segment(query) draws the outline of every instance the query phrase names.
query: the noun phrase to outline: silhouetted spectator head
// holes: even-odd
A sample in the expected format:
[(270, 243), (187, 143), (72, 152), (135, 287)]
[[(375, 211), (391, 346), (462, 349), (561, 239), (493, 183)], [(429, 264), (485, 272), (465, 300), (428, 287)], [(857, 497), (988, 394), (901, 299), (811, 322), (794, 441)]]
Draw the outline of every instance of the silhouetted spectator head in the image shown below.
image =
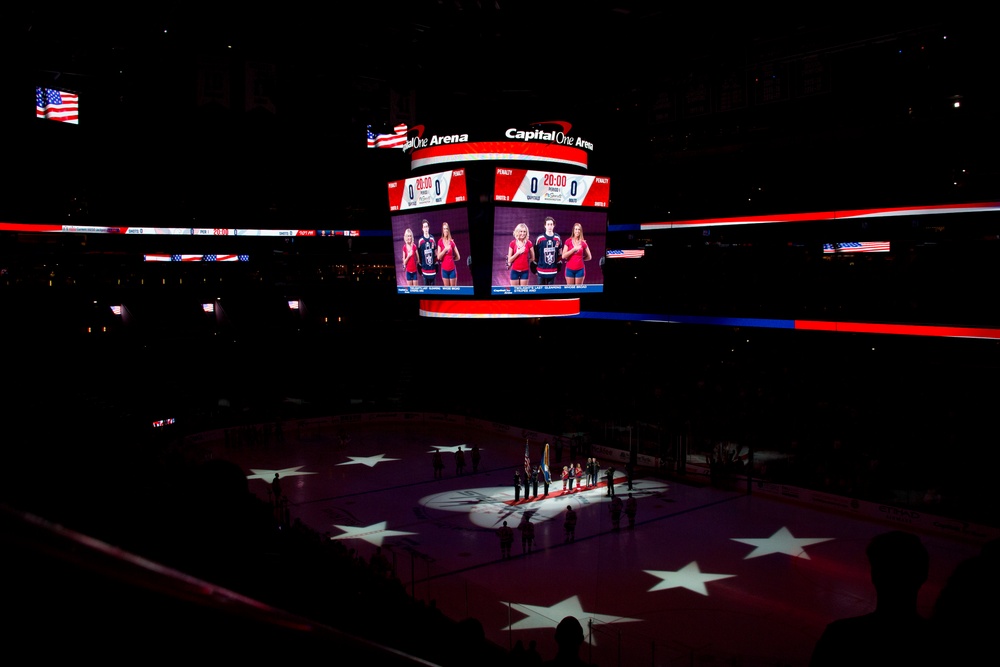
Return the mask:
[(877, 598), (875, 611), (867, 614), (836, 620), (828, 624), (815, 646), (809, 667), (841, 667), (845, 665), (897, 665), (976, 664), (965, 662), (939, 661), (934, 659), (938, 644), (925, 618), (919, 614), (917, 607), (918, 592), (927, 579), (929, 570), (929, 553), (919, 537), (903, 531), (891, 531), (874, 536), (866, 548), (872, 582)]
[(567, 616), (560, 621), (555, 630), (555, 639), (561, 653), (569, 652), (575, 654), (578, 650), (584, 639), (584, 631), (579, 621), (573, 616)]
[(866, 551), (870, 566), (872, 583), (878, 593), (902, 593), (915, 594), (927, 580), (929, 571), (929, 553), (918, 536), (904, 531), (891, 531), (875, 536), (870, 542)]
[(464, 643), (468, 645), (476, 645), (486, 641), (485, 631), (480, 620), (470, 617), (461, 620), (457, 622), (457, 630)]
[(967, 658), (965, 662), (957, 661), (953, 664), (975, 664), (979, 657), (993, 650), (995, 629), (1000, 621), (1000, 539), (985, 543), (979, 554), (961, 562), (956, 566), (935, 602), (932, 618), (948, 640), (949, 649), (959, 648)]
[(1000, 561), (1000, 538), (996, 538), (983, 545), (981, 549), (981, 555), (985, 558), (995, 563)]

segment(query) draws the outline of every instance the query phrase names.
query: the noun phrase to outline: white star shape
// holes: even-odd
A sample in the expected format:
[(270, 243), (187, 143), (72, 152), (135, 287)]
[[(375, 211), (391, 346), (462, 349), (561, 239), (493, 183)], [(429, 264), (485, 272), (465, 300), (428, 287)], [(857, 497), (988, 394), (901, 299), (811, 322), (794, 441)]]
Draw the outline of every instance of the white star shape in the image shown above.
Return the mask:
[(363, 464), (373, 468), (376, 464), (383, 462), (397, 460), (401, 460), (394, 458), (384, 458), (386, 454), (373, 455), (375, 456), (362, 457), (348, 456), (351, 461), (341, 463), (337, 464), (338, 466), (347, 465)]
[(314, 472), (303, 472), (299, 471), (305, 466), (296, 466), (296, 467), (277, 470), (255, 469), (250, 469), (253, 474), (247, 476), (247, 479), (263, 479), (269, 482), (273, 481), (274, 474), (278, 473), (280, 478), (290, 477), (304, 475), (318, 474)]
[[(451, 447), (435, 447), (431, 450), (429, 450), (429, 453), (433, 453), (437, 451), (444, 453), (450, 452), (454, 453), (456, 451), (461, 448), (464, 453), (471, 454), (471, 447), (466, 444), (462, 444)], [(480, 448), (480, 451), (483, 451), (483, 448)]]
[(649, 574), (661, 578), (661, 581), (651, 588), (648, 592), (663, 590), (680, 587), (685, 588), (697, 593), (707, 596), (708, 592), (704, 583), (736, 576), (731, 574), (722, 574), (702, 573), (696, 561), (693, 561), (679, 570), (675, 571), (643, 570)]
[(381, 546), (385, 537), (416, 534), (411, 532), (398, 531), (386, 529), (387, 521), (378, 523), (367, 526), (350, 526), (334, 525), (334, 527), (343, 530), (343, 534), (331, 537), (330, 540), (355, 539), (361, 539), (376, 546)]
[(585, 629), (589, 627), (591, 619), (594, 623), (605, 624), (638, 621), (642, 619), (606, 615), (587, 612), (582, 609), (578, 596), (573, 596), (548, 607), (517, 603), (501, 602), (504, 606), (509, 605), (514, 609), (528, 615), (502, 630), (523, 630), (543, 628), (556, 628), (560, 621), (567, 616), (573, 616), (577, 618)]
[(795, 557), (810, 559), (804, 548), (811, 545), (831, 540), (835, 538), (795, 538), (786, 527), (782, 527), (768, 538), (730, 538), (736, 541), (756, 547), (744, 559), (754, 558), (775, 553), (783, 553)]

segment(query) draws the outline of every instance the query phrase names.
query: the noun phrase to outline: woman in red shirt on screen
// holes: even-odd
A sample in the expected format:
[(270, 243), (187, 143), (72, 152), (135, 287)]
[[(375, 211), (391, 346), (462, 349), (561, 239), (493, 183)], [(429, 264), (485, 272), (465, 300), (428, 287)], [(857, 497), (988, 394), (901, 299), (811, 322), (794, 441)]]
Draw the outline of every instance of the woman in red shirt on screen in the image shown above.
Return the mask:
[(460, 260), (460, 253), (451, 234), (449, 224), (445, 221), (442, 225), (441, 235), (438, 241), (438, 246), (436, 254), (438, 260), (441, 266), (441, 270), (444, 286), (457, 286), (457, 274), (456, 261)]
[(572, 236), (566, 240), (562, 254), (562, 258), (566, 262), (565, 273), (567, 284), (584, 284), (585, 270), (584, 262), (592, 259), (592, 255), (583, 235), (582, 224), (576, 223), (573, 227)]
[(530, 263), (535, 261), (535, 255), (532, 243), (529, 239), (529, 231), (526, 224), (520, 223), (515, 228), (513, 233), (514, 239), (509, 245), (507, 257), (507, 264), (510, 274), (510, 285), (529, 285)]
[(416, 286), (418, 278), (418, 269), (416, 255), (416, 249), (412, 229), (408, 228), (404, 231), (402, 253), (402, 258), (405, 274), (406, 286)]

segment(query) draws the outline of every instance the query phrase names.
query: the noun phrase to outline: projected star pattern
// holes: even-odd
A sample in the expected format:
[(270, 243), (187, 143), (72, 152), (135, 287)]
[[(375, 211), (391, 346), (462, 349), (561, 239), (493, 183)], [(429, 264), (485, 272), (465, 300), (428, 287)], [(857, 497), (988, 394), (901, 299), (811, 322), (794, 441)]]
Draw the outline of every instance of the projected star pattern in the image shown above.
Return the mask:
[[(728, 657), (746, 652), (746, 641), (776, 635), (767, 653), (797, 664), (805, 660), (824, 624), (836, 618), (868, 612), (874, 599), (863, 557), (863, 544), (884, 527), (802, 510), (783, 503), (767, 504), (775, 516), (762, 515), (745, 495), (636, 476), (633, 494), (641, 501), (636, 529), (612, 530), (606, 486), (563, 494), (560, 481), (550, 487), (550, 496), (514, 502), (510, 471), (523, 464), (524, 441), (514, 437), (501, 446), (491, 441), (478, 474), (471, 474), (470, 440), (460, 444), (395, 441), (391, 438), (352, 438), (349, 447), (323, 451), (314, 464), (250, 468), (251, 489), (263, 497), (274, 473), (298, 481), (292, 492), (292, 515), (335, 541), (347, 543), (364, 555), (380, 546), (396, 554), (399, 580), (419, 597), (433, 598), (443, 612), (459, 619), (466, 615), (470, 587), (479, 598), (474, 613), (490, 639), (504, 646), (512, 639), (535, 639), (546, 658), (554, 654), (552, 631), (569, 614), (581, 620), (597, 664), (616, 664), (617, 653), (601, 654), (625, 638), (626, 652), (656, 641), (661, 652), (709, 652)], [(505, 520), (514, 528), (527, 517), (536, 527), (535, 551), (522, 555), (520, 533), (515, 530), (514, 559), (501, 561), (495, 530)], [(564, 545), (562, 517), (571, 504), (580, 518), (575, 542)], [(446, 454), (445, 478), (434, 480), (429, 459), (435, 449)], [(821, 583), (818, 603), (809, 585), (799, 592), (788, 581), (789, 574)], [(466, 452), (466, 474), (457, 475), (451, 454), (460, 447)], [(842, 558), (854, 568), (846, 580), (829, 581), (830, 572), (843, 569)], [(723, 618), (739, 627), (722, 635), (707, 629)], [(840, 607), (824, 612), (832, 589)], [(616, 487), (620, 496), (628, 493), (620, 469)], [(781, 623), (791, 626), (789, 638), (774, 630)], [(633, 658), (648, 663), (648, 655)]]
[[(603, 624), (610, 624), (641, 621), (641, 619), (614, 616), (585, 611), (578, 597), (574, 595), (551, 606), (543, 606), (501, 601), (504, 605), (511, 605), (513, 609), (525, 614), (525, 618), (501, 630), (524, 630), (544, 628), (555, 628), (560, 620), (568, 616), (573, 616), (580, 620), (592, 621)], [(592, 635), (589, 639), (591, 643), (596, 643)], [(584, 626), (589, 627), (589, 623)]]
[(396, 458), (385, 458), (384, 454), (365, 457), (353, 456), (349, 456), (350, 461), (344, 462), (337, 465), (364, 465), (368, 467), (373, 467), (379, 463), (391, 461), (396, 461), (401, 460)]
[(271, 483), (276, 473), (279, 474), (279, 478), (285, 478), (306, 475), (313, 475), (317, 473), (300, 470), (305, 466), (296, 466), (296, 467), (272, 470), (270, 469), (259, 469), (251, 468), (251, 474), (247, 476), (247, 480), (262, 479)]
[(382, 546), (384, 539), (388, 537), (408, 535), (412, 535), (416, 533), (404, 531), (388, 530), (386, 520), (378, 523), (367, 526), (351, 526), (335, 525), (333, 526), (345, 532), (343, 534), (331, 537), (332, 540), (353, 539), (363, 540), (376, 546)]

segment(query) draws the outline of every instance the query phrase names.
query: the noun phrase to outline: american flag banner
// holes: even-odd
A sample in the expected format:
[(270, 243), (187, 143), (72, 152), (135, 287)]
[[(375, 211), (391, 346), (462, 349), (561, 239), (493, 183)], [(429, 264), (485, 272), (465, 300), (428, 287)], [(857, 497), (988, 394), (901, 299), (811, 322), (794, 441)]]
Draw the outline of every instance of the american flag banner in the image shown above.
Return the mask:
[(823, 245), (823, 254), (848, 253), (871, 252), (890, 252), (890, 241), (881, 241), (879, 242), (857, 242), (829, 243)]
[(397, 124), (394, 128), (394, 132), (390, 134), (386, 133), (378, 134), (372, 131), (370, 124), (367, 129), (367, 144), (368, 148), (405, 148), (408, 128), (406, 124)]
[(645, 249), (629, 249), (625, 250), (621, 249), (610, 249), (605, 252), (607, 258), (640, 258), (644, 257)]
[(546, 482), (550, 482), (551, 480), (549, 466), (549, 445), (547, 441), (544, 447), (542, 461), (542, 468)]
[(530, 474), (531, 468), (530, 456), (529, 445), (529, 441), (526, 439), (524, 455), (524, 469), (527, 474)]
[(144, 261), (151, 262), (222, 262), (249, 261), (249, 255), (245, 254), (227, 254), (223, 255), (215, 254), (144, 254)]
[(46, 119), (73, 124), (78, 124), (78, 95), (65, 91), (40, 87), (36, 87), (36, 117)]

